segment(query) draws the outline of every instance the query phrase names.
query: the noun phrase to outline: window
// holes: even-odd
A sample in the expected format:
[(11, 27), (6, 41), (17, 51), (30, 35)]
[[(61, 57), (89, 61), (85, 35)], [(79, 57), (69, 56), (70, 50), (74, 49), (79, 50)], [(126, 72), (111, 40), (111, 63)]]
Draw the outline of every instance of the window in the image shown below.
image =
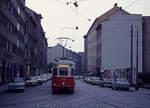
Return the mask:
[(9, 42), (7, 40), (7, 45), (6, 49), (9, 50)]
[(12, 24), (9, 24), (9, 31), (12, 32), (13, 31), (13, 27)]
[(35, 47), (34, 52), (36, 55), (37, 53), (37, 49)]
[(2, 43), (3, 48), (6, 48), (7, 44), (7, 41), (4, 39)]
[(20, 25), (21, 24), (17, 23), (17, 28), (18, 32), (20, 29)]
[(18, 5), (17, 11), (20, 16), (20, 7)]
[(10, 52), (12, 52), (12, 44), (10, 44), (9, 49), (10, 47)]
[(17, 42), (17, 47), (19, 47), (19, 43), (20, 44), (18, 39)]
[(10, 2), (7, 2), (7, 6), (9, 10), (11, 9), (11, 5)]

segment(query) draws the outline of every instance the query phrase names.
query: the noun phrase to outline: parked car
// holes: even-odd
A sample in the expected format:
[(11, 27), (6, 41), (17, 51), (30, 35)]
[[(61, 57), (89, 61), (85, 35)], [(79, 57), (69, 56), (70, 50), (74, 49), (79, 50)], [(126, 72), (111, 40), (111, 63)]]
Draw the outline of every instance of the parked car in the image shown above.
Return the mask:
[(128, 80), (124, 79), (117, 79), (117, 80), (112, 82), (112, 88), (113, 90), (122, 89), (129, 90), (130, 86), (130, 82), (129, 84)]
[(89, 77), (85, 77), (84, 80), (84, 82), (89, 83), (91, 82), (91, 78)]
[(79, 79), (83, 79), (84, 78), (81, 74), (79, 77)]
[(46, 82), (48, 79), (46, 75), (41, 75), (41, 80), (42, 78), (43, 82)]
[(51, 80), (52, 75), (49, 73), (47, 73), (47, 76), (48, 80)]
[(76, 77), (75, 75), (75, 79), (79, 79), (80, 77), (78, 74)]
[(14, 78), (13, 82), (8, 83), (8, 90), (20, 90), (24, 91), (25, 89), (25, 83), (23, 78)]
[(36, 86), (37, 84), (37, 82), (36, 77), (29, 77), (26, 81), (26, 86)]
[(102, 87), (106, 86), (107, 87), (112, 87), (112, 78), (102, 78), (104, 79), (100, 81), (100, 86)]
[(40, 76), (38, 76), (36, 77), (37, 83), (38, 84), (40, 84), (41, 85), (43, 81)]
[(98, 77), (91, 77), (91, 79), (90, 84), (95, 85), (99, 85), (100, 82), (100, 78)]

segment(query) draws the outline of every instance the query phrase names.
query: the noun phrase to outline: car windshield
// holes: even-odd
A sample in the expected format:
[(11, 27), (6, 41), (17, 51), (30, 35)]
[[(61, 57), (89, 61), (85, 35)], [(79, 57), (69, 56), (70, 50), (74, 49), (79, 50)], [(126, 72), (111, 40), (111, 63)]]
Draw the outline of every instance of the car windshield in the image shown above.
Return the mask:
[(39, 79), (42, 77), (38, 76), (36, 77)]
[(16, 78), (15, 77), (14, 82), (19, 83), (19, 82), (23, 82), (23, 79), (21, 78)]
[(67, 76), (68, 74), (68, 70), (64, 68), (63, 70), (63, 68), (59, 70), (59, 75), (63, 76)]
[(122, 82), (128, 82), (128, 80), (126, 79), (117, 79), (117, 81)]
[(36, 78), (35, 77), (31, 77), (31, 80), (35, 80)]
[(100, 78), (96, 77), (92, 77), (92, 80), (100, 80)]

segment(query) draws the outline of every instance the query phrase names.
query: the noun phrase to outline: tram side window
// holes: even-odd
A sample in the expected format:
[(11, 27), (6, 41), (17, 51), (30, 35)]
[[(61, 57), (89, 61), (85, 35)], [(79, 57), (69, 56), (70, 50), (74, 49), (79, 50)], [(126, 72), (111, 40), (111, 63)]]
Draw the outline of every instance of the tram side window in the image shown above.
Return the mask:
[(57, 76), (57, 68), (54, 68), (53, 71), (53, 76)]
[(74, 74), (74, 70), (75, 69), (71, 68), (71, 76), (75, 75)]
[(59, 75), (63, 76), (67, 76), (68, 75), (68, 71), (66, 70), (59, 70)]

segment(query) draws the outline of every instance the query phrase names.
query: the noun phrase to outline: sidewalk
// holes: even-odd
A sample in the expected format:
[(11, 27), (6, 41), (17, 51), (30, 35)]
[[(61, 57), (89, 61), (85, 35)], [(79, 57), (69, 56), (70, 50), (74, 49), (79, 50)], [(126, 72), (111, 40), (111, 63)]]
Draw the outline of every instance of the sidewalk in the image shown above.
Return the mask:
[(144, 83), (143, 88), (148, 89), (150, 89), (150, 84), (145, 84)]
[(8, 88), (7, 84), (3, 84), (1, 85), (0, 86), (0, 94), (1, 94), (8, 90)]
[(142, 94), (146, 95), (150, 95), (150, 89), (140, 88), (139, 89), (139, 90), (134, 92)]

